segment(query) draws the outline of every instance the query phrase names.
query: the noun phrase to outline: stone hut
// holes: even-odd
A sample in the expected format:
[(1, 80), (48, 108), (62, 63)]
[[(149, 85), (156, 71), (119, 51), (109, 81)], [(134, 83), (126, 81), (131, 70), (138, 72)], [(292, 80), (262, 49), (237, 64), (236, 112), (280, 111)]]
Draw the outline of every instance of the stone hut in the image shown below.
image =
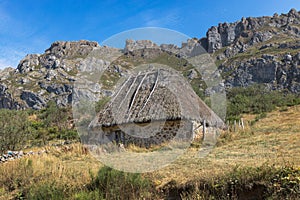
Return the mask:
[(195, 93), (185, 78), (176, 71), (171, 69), (159, 68), (137, 73), (130, 76), (123, 82), (110, 100), (91, 123), (89, 127), (89, 134), (90, 144), (106, 144), (112, 142), (121, 143), (125, 145), (132, 143), (139, 146), (146, 147), (153, 145), (159, 145), (172, 140), (181, 142), (182, 141), (190, 142), (195, 136), (195, 124), (201, 124), (207, 126), (219, 128), (224, 127), (224, 123)]

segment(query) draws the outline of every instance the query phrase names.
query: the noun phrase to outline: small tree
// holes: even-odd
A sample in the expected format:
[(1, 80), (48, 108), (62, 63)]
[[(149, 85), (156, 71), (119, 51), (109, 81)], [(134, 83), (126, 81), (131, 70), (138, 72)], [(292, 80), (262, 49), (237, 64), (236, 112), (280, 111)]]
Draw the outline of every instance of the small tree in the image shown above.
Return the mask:
[(62, 108), (58, 107), (56, 103), (54, 101), (50, 101), (47, 103), (47, 107), (41, 112), (40, 117), (45, 127), (47, 127), (49, 132), (53, 132), (55, 134), (61, 134), (63, 130), (67, 129), (68, 123), (69, 112), (68, 108)]
[(0, 109), (0, 128), (1, 126), (0, 133), (0, 150), (2, 153), (8, 150), (16, 150), (22, 147), (27, 138), (29, 134), (29, 124), (28, 115), (26, 111), (9, 110), (5, 109)]
[(45, 125), (49, 127), (50, 126), (57, 126), (60, 130), (66, 127), (68, 116), (68, 112), (67, 108), (59, 108), (55, 102), (53, 101), (49, 101), (46, 108), (43, 113), (42, 115), (42, 119), (43, 119)]

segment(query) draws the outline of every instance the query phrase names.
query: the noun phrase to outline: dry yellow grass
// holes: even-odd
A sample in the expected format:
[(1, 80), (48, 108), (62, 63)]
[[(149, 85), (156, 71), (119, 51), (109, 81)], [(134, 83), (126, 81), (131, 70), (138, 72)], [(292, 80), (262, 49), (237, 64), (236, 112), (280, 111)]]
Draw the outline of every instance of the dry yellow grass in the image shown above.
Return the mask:
[[(232, 139), (214, 148), (208, 156), (202, 159), (199, 158), (199, 152), (197, 149), (191, 148), (179, 159), (172, 164), (150, 175), (148, 175), (157, 181), (159, 187), (173, 179), (178, 183), (184, 183), (197, 177), (211, 177), (215, 175), (221, 175), (231, 170), (235, 167), (239, 167), (250, 166), (254, 167), (266, 164), (280, 166), (289, 164), (298, 167), (300, 166), (300, 106), (294, 106), (285, 111), (280, 112), (279, 110), (267, 114), (267, 117), (257, 122), (252, 126), (246, 125), (245, 131), (239, 131), (235, 133), (229, 132), (222, 133), (230, 135)], [(252, 115), (247, 115), (243, 117), (248, 125), (255, 117)]]
[[(102, 164), (91, 156), (80, 143), (62, 147), (44, 147), (50, 153), (46, 153), (39, 155), (35, 155), (24, 157), (24, 158), (8, 162), (0, 165), (0, 199), (9, 199), (20, 192), (20, 188), (34, 184), (42, 184), (46, 182), (64, 186), (68, 190), (76, 189), (84, 187), (84, 185), (90, 182), (91, 178), (90, 173), (95, 174)], [(10, 189), (13, 192), (9, 193)]]
[[(289, 164), (300, 168), (300, 106), (294, 106), (285, 111), (277, 111), (267, 114), (267, 117), (258, 121), (251, 127), (247, 125), (245, 130), (234, 133), (230, 132), (225, 132), (223, 136), (224, 142), (222, 142), (212, 150), (210, 154), (204, 158), (199, 158), (199, 149), (195, 148), (190, 148), (178, 159), (171, 164), (157, 171), (146, 173), (143, 176), (150, 177), (159, 188), (174, 179), (178, 184), (182, 184), (199, 177), (208, 178), (223, 174), (231, 170), (235, 167), (252, 166), (259, 166), (266, 164), (281, 166)], [(48, 154), (38, 155), (8, 162), (4, 164), (0, 164), (0, 199), (8, 199), (18, 192), (18, 188), (25, 184), (33, 184), (42, 183), (49, 180), (73, 188), (81, 188), (91, 180), (90, 172), (95, 174), (102, 165), (98, 160), (89, 154), (81, 144), (71, 144), (69, 148), (45, 147), (49, 152)], [(9, 186), (8, 184), (16, 183), (17, 177), (22, 177), (24, 182), (20, 186), (16, 185)], [(254, 116), (248, 115), (244, 117), (246, 124), (254, 118)], [(12, 193), (8, 193), (10, 187), (15, 187)]]

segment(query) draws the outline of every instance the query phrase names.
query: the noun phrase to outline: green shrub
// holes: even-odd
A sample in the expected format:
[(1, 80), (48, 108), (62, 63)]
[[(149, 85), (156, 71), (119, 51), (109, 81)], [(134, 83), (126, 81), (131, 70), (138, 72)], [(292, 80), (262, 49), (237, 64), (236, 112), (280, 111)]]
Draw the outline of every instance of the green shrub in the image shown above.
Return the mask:
[(7, 150), (17, 150), (23, 147), (24, 144), (30, 135), (29, 132), (29, 128), (30, 124), (28, 119), (28, 115), (26, 111), (9, 110), (5, 109), (0, 109), (0, 153), (2, 153), (6, 151)]
[(47, 183), (35, 185), (32, 185), (32, 189), (31, 187), (27, 195), (27, 199), (34, 200), (43, 200), (47, 199), (52, 200), (63, 200), (66, 198), (64, 192), (64, 188), (62, 187), (57, 186), (57, 184), (53, 183), (48, 183), (47, 181)]
[(300, 98), (299, 94), (294, 94), (284, 90), (282, 91), (275, 91), (269, 90), (265, 85), (255, 85), (244, 88), (241, 87), (237, 88), (232, 88), (227, 94), (228, 101), (227, 108), (227, 120), (231, 121), (238, 120), (242, 114), (246, 113), (259, 114), (272, 111), (277, 107), (283, 107), (296, 105), (300, 104)]
[(69, 119), (71, 119), (71, 112), (70, 108), (61, 108), (57, 106), (55, 102), (51, 101), (49, 101), (46, 108), (42, 110), (37, 112), (38, 117), (38, 121), (35, 121), (31, 122), (31, 127), (33, 131), (35, 134), (35, 138), (38, 139), (42, 139), (43, 141), (47, 141), (57, 139), (72, 140), (76, 140), (78, 139), (78, 135), (76, 129), (73, 127), (69, 127)]
[(60, 138), (58, 139), (69, 140), (78, 140), (79, 138), (79, 136), (76, 130), (71, 130), (65, 129), (63, 130), (62, 130), (60, 134)]
[(39, 117), (42, 121), (45, 127), (49, 127), (54, 126), (61, 130), (67, 126), (68, 117), (70, 116), (70, 110), (67, 108), (62, 108), (58, 107), (56, 103), (53, 101), (49, 101), (46, 108), (40, 111)]
[(89, 187), (90, 191), (98, 191), (100, 198), (107, 199), (142, 199), (149, 196), (152, 189), (152, 186), (150, 182), (139, 174), (127, 173), (115, 170), (111, 168), (107, 167), (102, 167), (95, 178), (92, 177), (92, 181)]

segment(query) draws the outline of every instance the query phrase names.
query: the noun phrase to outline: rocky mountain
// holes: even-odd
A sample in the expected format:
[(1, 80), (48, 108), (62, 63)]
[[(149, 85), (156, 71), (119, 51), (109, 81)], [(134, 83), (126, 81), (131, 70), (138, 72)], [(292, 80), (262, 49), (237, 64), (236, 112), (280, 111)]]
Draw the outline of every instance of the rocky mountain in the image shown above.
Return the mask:
[(272, 89), (287, 89), (292, 92), (296, 93), (300, 93), (300, 69), (299, 65), (300, 59), (300, 13), (293, 9), (287, 14), (275, 14), (271, 17), (243, 18), (239, 21), (234, 23), (226, 23), (220, 24), (209, 29), (207, 33), (207, 37), (200, 40), (201, 44), (216, 58), (216, 62), (223, 74), (227, 87), (243, 87), (251, 85), (255, 83), (264, 84), (268, 85)]
[[(187, 62), (186, 58), (207, 51), (215, 61), (216, 65), (221, 73), (224, 80), (224, 84), (227, 89), (234, 87), (245, 87), (255, 84), (264, 84), (273, 90), (288, 90), (294, 93), (300, 93), (300, 12), (293, 9), (287, 14), (275, 14), (271, 17), (245, 18), (233, 23), (224, 23), (212, 27), (208, 30), (205, 38), (199, 39), (190, 39), (180, 47), (170, 44), (157, 45), (150, 41), (139, 41), (127, 40), (125, 49), (116, 49), (105, 46), (101, 47), (98, 43), (89, 41), (65, 42), (55, 42), (42, 54), (30, 54), (20, 61), (16, 69), (8, 68), (0, 71), (0, 108), (17, 109), (24, 109), (28, 108), (39, 109), (43, 108), (49, 100), (54, 100), (59, 106), (66, 106), (71, 104), (74, 93), (74, 83), (85, 74), (77, 75), (81, 71), (86, 71), (91, 76), (93, 72), (89, 63), (97, 62), (100, 67), (107, 68), (99, 78), (99, 82), (93, 86), (91, 97), (96, 100), (104, 96), (110, 96), (112, 88), (120, 78), (130, 71), (137, 63), (150, 62), (159, 62), (173, 67), (184, 75), (188, 79), (199, 96), (205, 96), (207, 88), (200, 74)], [(100, 59), (92, 56), (93, 52), (103, 55)], [(117, 55), (113, 60), (107, 55)]]
[(71, 103), (72, 99), (72, 83), (75, 81), (74, 78), (77, 72), (77, 66), (84, 57), (95, 48), (100, 47), (96, 42), (82, 41), (77, 42), (56, 42), (52, 44), (50, 48), (46, 50), (44, 54), (40, 55), (36, 54), (30, 54), (20, 61), (20, 62), (16, 69), (6, 69), (1, 72), (0, 83), (0, 108), (18, 109), (31, 108), (36, 109), (40, 109), (46, 105), (47, 101), (51, 100), (55, 100), (58, 105), (65, 106)]

